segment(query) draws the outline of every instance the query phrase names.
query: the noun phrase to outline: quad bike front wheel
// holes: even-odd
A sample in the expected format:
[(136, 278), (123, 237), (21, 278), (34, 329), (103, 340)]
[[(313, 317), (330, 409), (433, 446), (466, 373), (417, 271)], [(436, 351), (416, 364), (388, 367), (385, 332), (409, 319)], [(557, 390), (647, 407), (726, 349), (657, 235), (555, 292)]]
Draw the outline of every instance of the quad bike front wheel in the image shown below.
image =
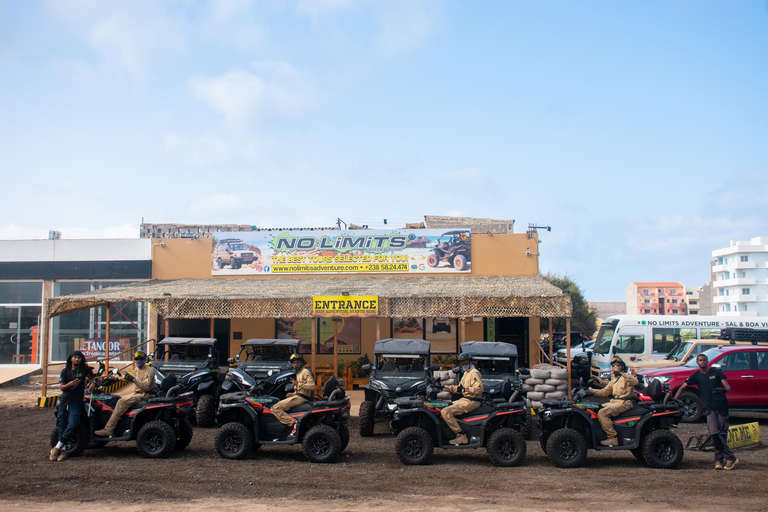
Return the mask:
[(523, 436), (515, 430), (510, 428), (500, 428), (490, 436), (487, 446), (487, 452), (492, 462), (497, 466), (508, 467), (519, 465), (525, 457), (527, 448)]
[(359, 411), (359, 431), (361, 437), (368, 437), (372, 436), (374, 432), (375, 414), (375, 405), (373, 401), (365, 400), (360, 404)]
[(178, 427), (176, 431), (176, 441), (175, 450), (178, 451), (184, 450), (190, 443), (192, 439), (193, 435), (193, 426), (188, 418), (182, 418), (179, 422)]
[(420, 465), (428, 463), (432, 456), (434, 448), (434, 443), (431, 437), (427, 431), (419, 427), (409, 427), (402, 431), (396, 438), (395, 447), (398, 458), (405, 464), (410, 465)]
[(649, 466), (657, 468), (670, 469), (675, 467), (682, 461), (684, 448), (681, 441), (675, 434), (667, 430), (658, 429), (652, 431), (646, 435), (642, 442), (642, 452), (643, 458)]
[(462, 254), (457, 254), (453, 260), (453, 267), (457, 270), (462, 271), (467, 269), (467, 257)]
[(173, 428), (167, 422), (157, 420), (146, 423), (139, 431), (136, 440), (138, 450), (144, 457), (151, 458), (167, 458), (173, 451), (176, 444), (176, 434)]
[(438, 266), (440, 262), (440, 257), (435, 253), (433, 252), (428, 255), (427, 262), (428, 266), (433, 267), (433, 268)]
[(231, 422), (222, 426), (219, 430), (215, 438), (214, 444), (217, 451), (220, 456), (227, 459), (242, 459), (254, 448), (253, 437), (250, 430), (243, 424), (236, 422)]
[[(81, 423), (73, 430), (67, 443), (66, 447), (67, 457), (75, 457), (81, 455), (89, 446), (90, 433), (87, 427)], [(59, 440), (59, 435), (58, 428), (55, 427), (52, 431), (50, 437), (50, 444), (51, 448), (55, 447)]]
[(587, 445), (586, 441), (580, 433), (575, 430), (567, 428), (561, 428), (552, 433), (549, 437), (546, 444), (546, 453), (552, 463), (561, 468), (571, 468), (580, 467), (586, 458), (587, 454)]
[(196, 419), (198, 426), (204, 428), (213, 426), (215, 423), (215, 400), (213, 396), (209, 394), (205, 394), (200, 397), (197, 404), (196, 413)]
[(303, 448), (305, 455), (310, 462), (323, 463), (328, 463), (335, 462), (341, 452), (342, 439), (338, 432), (330, 426), (325, 424), (319, 424), (309, 429), (303, 439)]

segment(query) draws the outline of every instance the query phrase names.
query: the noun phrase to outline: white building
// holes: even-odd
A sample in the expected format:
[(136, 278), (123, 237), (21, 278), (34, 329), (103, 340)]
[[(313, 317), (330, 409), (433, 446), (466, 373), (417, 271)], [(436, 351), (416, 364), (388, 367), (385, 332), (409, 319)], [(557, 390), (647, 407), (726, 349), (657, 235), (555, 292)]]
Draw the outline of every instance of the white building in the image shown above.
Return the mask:
[(768, 316), (768, 237), (755, 237), (748, 241), (731, 241), (729, 247), (712, 251), (712, 255), (716, 260), (712, 270), (715, 277), (712, 284), (712, 300), (718, 316), (726, 315), (751, 317), (756, 316)]

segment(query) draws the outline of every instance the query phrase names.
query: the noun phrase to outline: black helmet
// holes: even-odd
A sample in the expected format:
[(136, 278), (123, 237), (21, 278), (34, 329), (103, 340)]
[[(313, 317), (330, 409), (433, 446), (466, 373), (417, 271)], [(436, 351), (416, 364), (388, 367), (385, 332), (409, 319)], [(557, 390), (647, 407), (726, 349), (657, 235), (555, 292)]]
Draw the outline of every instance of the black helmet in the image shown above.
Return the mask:
[(472, 361), (472, 357), (471, 353), (463, 352), (459, 354), (458, 359), (458, 363), (461, 365), (467, 364), (471, 362)]

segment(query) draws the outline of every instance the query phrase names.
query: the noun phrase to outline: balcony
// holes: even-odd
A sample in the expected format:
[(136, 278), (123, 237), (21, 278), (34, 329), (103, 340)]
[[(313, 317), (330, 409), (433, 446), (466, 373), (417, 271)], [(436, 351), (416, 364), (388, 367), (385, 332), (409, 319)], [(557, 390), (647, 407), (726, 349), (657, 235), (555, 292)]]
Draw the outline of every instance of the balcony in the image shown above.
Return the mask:
[(734, 278), (732, 279), (718, 280), (712, 282), (712, 288), (721, 288), (734, 286), (755, 285), (757, 284), (757, 278)]
[(713, 303), (717, 304), (730, 303), (742, 303), (757, 302), (757, 295), (749, 295), (738, 294), (732, 295), (714, 296), (712, 299)]

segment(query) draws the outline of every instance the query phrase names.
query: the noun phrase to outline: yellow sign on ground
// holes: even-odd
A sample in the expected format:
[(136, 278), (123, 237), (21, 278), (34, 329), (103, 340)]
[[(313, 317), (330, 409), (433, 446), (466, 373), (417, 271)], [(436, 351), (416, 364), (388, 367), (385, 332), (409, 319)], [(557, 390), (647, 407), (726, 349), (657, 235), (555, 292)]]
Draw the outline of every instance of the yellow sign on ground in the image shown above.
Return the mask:
[(353, 316), (368, 317), (374, 317), (378, 316), (378, 296), (313, 296), (313, 317), (349, 317)]
[(760, 443), (761, 439), (760, 434), (759, 424), (756, 422), (739, 425), (731, 426), (728, 431), (727, 443), (729, 448), (734, 448), (746, 446), (753, 444)]

